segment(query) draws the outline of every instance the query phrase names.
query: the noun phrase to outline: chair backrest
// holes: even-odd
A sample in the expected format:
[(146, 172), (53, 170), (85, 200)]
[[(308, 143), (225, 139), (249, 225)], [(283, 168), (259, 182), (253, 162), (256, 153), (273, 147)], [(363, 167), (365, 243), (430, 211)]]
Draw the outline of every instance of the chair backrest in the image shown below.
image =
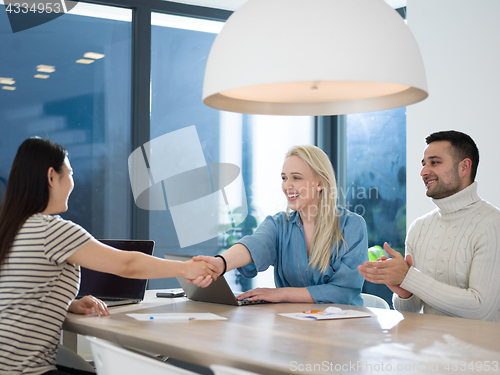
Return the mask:
[(381, 297), (369, 294), (361, 293), (361, 295), (363, 299), (363, 306), (366, 307), (372, 307), (386, 309), (390, 309), (390, 307), (388, 303), (383, 299)]
[(155, 375), (159, 374), (166, 375), (196, 375), (196, 373), (176, 367), (158, 360), (136, 353), (104, 340), (93, 337), (86, 336), (86, 339), (89, 341), (96, 369), (97, 375), (135, 375), (140, 374)]
[(59, 347), (56, 358), (57, 365), (65, 366), (66, 367), (89, 372), (94, 372), (94, 368), (83, 358), (68, 348), (60, 344)]
[(252, 372), (231, 367), (220, 365), (211, 365), (210, 368), (213, 371), (214, 375), (259, 375), (259, 374)]

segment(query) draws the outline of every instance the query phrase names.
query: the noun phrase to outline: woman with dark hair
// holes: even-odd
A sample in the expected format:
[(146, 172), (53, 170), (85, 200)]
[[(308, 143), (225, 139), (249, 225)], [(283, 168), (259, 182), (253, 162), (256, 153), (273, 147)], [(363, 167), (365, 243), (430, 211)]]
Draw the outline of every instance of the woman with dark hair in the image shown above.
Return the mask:
[(89, 295), (76, 301), (80, 278), (80, 266), (125, 277), (142, 279), (172, 277), (184, 277), (202, 287), (207, 286), (216, 276), (213, 271), (214, 267), (202, 261), (174, 262), (135, 252), (123, 252), (100, 243), (81, 227), (56, 215), (67, 210), (69, 196), (74, 186), (71, 167), (65, 149), (51, 141), (39, 138), (29, 138), (21, 144), (14, 160), (7, 186), (5, 199), (0, 215), (0, 373), (16, 374), (27, 373), (35, 375), (44, 374), (56, 375), (67, 373), (57, 370), (55, 365), (61, 330), (67, 311), (82, 314), (110, 315), (104, 302)]

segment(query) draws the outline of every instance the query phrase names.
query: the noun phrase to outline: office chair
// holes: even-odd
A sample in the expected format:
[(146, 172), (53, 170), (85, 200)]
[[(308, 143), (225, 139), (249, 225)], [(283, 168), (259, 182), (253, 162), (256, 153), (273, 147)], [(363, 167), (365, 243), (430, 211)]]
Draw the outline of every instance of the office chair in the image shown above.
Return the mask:
[(83, 358), (68, 348), (62, 345), (60, 345), (57, 353), (56, 362), (59, 365), (64, 366), (68, 368), (72, 368), (77, 370), (81, 370), (89, 372), (95, 372), (95, 369)]
[(231, 367), (220, 365), (211, 365), (210, 368), (213, 371), (214, 375), (259, 375), (259, 374), (252, 372)]
[(373, 295), (364, 293), (360, 293), (363, 299), (363, 306), (366, 307), (372, 307), (386, 309), (390, 309), (389, 305), (385, 300), (380, 297)]
[(140, 374), (155, 375), (159, 374), (166, 375), (198, 375), (192, 372), (134, 352), (104, 340), (93, 337), (86, 336), (86, 339), (89, 341), (97, 373), (97, 375), (135, 375)]

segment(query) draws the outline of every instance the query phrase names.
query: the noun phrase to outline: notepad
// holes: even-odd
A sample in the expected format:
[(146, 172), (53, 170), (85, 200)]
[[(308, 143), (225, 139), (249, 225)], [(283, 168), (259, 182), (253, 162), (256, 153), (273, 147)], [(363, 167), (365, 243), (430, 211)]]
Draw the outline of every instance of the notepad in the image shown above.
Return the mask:
[(343, 310), (339, 308), (327, 308), (324, 313), (308, 313), (304, 312), (292, 313), (287, 313), (277, 314), (282, 316), (299, 320), (310, 321), (326, 320), (358, 318), (369, 317), (373, 316), (373, 314), (367, 312), (355, 310)]

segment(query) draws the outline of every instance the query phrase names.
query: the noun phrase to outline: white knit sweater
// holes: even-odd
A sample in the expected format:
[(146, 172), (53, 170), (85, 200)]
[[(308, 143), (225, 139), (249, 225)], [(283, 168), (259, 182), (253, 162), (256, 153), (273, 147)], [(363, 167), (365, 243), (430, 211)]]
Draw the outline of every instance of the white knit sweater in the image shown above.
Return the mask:
[(500, 210), (477, 196), (477, 183), (475, 182), (463, 190), (447, 198), (432, 200), (438, 207), (411, 224), (406, 241), (406, 253), (412, 255), (413, 264), (400, 286), (414, 294), (409, 299), (401, 299), (395, 294), (393, 300), (396, 309), (403, 311), (419, 312), (423, 309), (424, 313), (436, 314), (491, 321), (500, 321)]

